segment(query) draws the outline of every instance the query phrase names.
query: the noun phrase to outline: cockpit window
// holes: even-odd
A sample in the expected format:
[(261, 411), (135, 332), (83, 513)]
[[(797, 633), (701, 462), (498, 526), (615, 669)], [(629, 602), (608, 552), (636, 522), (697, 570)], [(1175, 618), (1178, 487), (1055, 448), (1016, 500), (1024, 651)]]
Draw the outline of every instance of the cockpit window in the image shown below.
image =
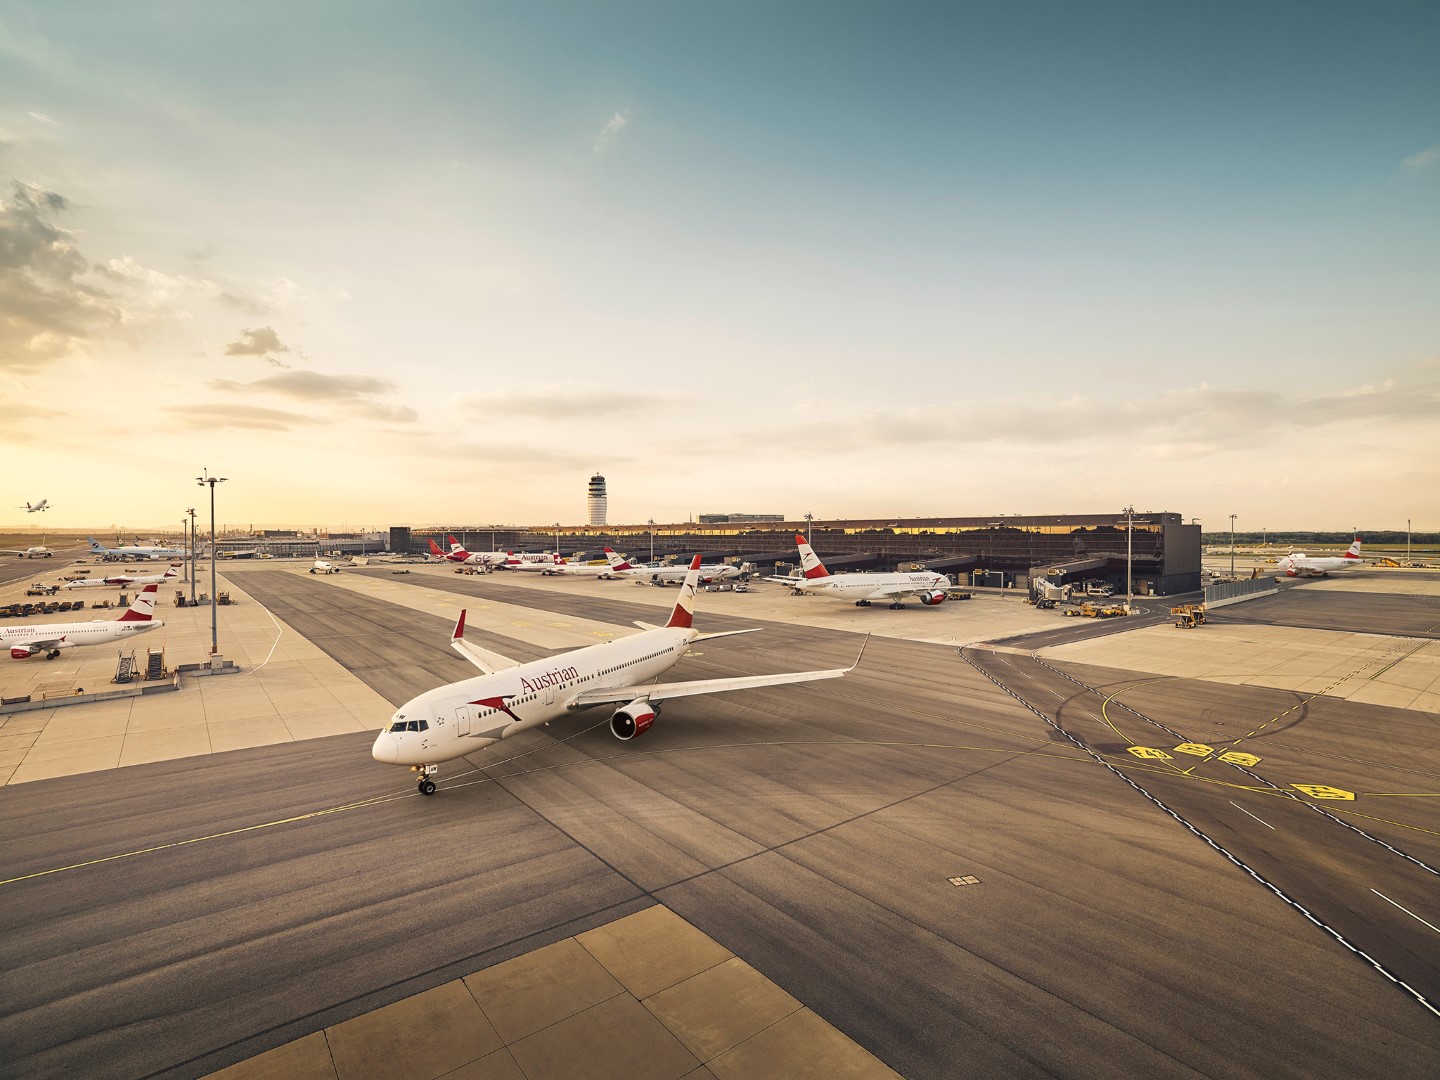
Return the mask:
[(407, 729), (409, 731), (419, 731), (419, 722), (413, 720), (408, 722)]
[(406, 730), (406, 723), (403, 721), (397, 721), (391, 725), (389, 730), (392, 732), (402, 732)]

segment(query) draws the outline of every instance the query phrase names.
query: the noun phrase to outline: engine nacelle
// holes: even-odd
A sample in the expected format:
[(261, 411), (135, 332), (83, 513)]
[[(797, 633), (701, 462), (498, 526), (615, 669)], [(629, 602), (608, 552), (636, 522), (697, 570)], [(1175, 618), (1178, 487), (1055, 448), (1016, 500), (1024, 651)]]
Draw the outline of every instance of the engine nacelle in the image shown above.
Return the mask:
[(920, 594), (919, 598), (921, 602), (929, 606), (936, 606), (942, 603), (945, 599), (946, 595), (944, 591), (940, 590), (934, 590)]
[(646, 701), (635, 701), (616, 711), (610, 719), (610, 728), (615, 737), (623, 741), (627, 741), (647, 731), (653, 724), (657, 710)]
[(30, 648), (22, 646), (13, 646), (10, 650), (10, 654), (13, 659), (23, 659), (31, 657), (34, 653)]

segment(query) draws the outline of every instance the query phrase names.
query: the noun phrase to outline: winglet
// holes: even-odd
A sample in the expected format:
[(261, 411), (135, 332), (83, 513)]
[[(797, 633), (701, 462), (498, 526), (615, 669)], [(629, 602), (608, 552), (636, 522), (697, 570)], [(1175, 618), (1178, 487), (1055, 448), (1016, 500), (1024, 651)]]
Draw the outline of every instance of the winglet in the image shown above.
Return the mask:
[(464, 638), (464, 633), (466, 613), (466, 609), (462, 609), (452, 634), (452, 643), (456, 641), (462, 641)]
[(860, 651), (856, 659), (847, 671), (852, 671), (856, 669), (860, 663), (871, 636), (868, 632), (862, 642)]

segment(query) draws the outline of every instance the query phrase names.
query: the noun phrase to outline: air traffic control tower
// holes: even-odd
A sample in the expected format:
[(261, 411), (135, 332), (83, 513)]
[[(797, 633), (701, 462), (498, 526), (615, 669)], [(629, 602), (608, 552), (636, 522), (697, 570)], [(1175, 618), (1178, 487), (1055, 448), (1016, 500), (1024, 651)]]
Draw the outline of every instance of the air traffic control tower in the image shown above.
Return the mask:
[(593, 527), (607, 525), (607, 497), (605, 477), (596, 472), (589, 480), (587, 491), (588, 524)]

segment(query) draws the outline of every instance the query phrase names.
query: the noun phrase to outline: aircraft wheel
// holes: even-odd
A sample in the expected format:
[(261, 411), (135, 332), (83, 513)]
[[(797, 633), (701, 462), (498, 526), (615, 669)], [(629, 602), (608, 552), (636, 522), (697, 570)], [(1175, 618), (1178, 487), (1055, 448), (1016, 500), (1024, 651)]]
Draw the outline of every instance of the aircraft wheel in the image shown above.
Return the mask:
[(436, 789), (435, 783), (431, 780), (427, 778), (419, 782), (418, 789), (421, 794), (427, 796), (433, 795)]

